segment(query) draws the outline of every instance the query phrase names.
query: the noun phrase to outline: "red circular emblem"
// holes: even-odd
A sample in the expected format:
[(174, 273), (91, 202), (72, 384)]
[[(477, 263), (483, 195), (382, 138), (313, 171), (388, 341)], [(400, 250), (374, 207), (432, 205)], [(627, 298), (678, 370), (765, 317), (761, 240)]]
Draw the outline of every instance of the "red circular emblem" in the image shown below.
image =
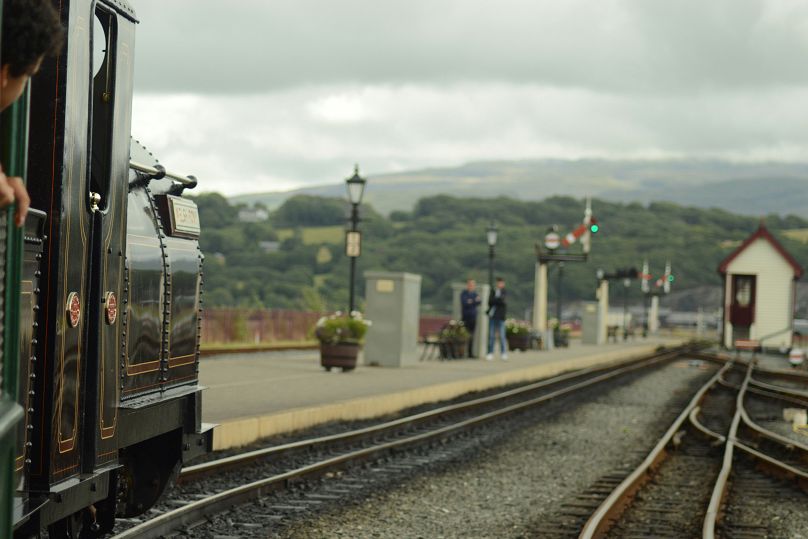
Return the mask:
[(72, 292), (68, 295), (67, 304), (67, 316), (69, 325), (74, 328), (78, 325), (81, 314), (81, 307), (79, 298), (76, 292)]
[(105, 299), (105, 308), (106, 322), (110, 325), (114, 324), (117, 318), (118, 310), (118, 306), (117, 299), (114, 292), (107, 292)]

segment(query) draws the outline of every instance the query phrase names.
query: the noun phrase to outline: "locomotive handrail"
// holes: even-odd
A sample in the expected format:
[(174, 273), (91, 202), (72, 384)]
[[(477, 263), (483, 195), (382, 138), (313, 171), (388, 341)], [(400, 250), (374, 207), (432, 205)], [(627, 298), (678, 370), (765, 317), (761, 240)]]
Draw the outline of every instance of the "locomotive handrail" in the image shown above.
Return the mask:
[(180, 183), (188, 188), (192, 188), (196, 186), (198, 182), (194, 176), (184, 176), (151, 166), (140, 163), (131, 160), (129, 164), (130, 169), (161, 178), (166, 177)]

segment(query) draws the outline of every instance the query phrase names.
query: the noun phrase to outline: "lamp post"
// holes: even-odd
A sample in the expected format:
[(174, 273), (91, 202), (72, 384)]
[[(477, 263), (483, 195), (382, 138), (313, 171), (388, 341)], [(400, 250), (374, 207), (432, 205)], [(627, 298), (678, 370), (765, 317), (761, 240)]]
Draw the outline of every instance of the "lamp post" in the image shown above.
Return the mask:
[(358, 208), (361, 203), (366, 183), (367, 180), (359, 176), (359, 167), (355, 164), (354, 175), (346, 180), (346, 184), (349, 200), (351, 204), (350, 227), (346, 234), (345, 253), (350, 259), (349, 309), (349, 316), (355, 309), (355, 280), (356, 260), (361, 254), (361, 234), (358, 228), (359, 219)]
[(627, 324), (628, 314), (628, 294), (629, 288), (631, 284), (631, 279), (627, 278), (624, 278), (623, 283), (624, 286), (623, 325), (624, 340), (627, 340), (628, 334), (628, 328)]
[(495, 248), (497, 240), (497, 228), (495, 222), (492, 221), (487, 229), (487, 241), (489, 248), (489, 286), (492, 291), (494, 288), (494, 266)]
[(560, 329), (562, 318), (562, 311), (563, 289), (563, 282), (564, 262), (558, 262), (557, 290), (557, 303), (556, 307), (557, 313), (557, 318)]

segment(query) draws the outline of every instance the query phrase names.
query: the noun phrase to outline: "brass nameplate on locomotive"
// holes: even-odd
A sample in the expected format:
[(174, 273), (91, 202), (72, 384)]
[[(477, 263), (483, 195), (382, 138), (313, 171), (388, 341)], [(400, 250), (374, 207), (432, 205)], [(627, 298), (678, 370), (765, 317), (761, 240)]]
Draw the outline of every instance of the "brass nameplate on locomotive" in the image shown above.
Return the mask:
[(201, 230), (199, 216), (198, 207), (193, 201), (179, 197), (170, 195), (159, 195), (155, 197), (158, 203), (158, 207), (163, 215), (164, 225), (167, 225), (167, 232), (171, 236), (194, 238), (198, 238)]

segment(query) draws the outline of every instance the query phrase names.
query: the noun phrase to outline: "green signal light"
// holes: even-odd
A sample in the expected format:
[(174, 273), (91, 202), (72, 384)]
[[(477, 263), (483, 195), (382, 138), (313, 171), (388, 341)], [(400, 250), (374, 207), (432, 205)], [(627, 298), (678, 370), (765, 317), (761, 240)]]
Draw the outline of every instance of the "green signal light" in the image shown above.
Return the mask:
[(599, 225), (595, 224), (591, 224), (590, 227), (590, 231), (593, 233), (597, 233), (599, 230)]
[(674, 275), (670, 274), (672, 275), (668, 275), (667, 280), (672, 283), (675, 280)]

